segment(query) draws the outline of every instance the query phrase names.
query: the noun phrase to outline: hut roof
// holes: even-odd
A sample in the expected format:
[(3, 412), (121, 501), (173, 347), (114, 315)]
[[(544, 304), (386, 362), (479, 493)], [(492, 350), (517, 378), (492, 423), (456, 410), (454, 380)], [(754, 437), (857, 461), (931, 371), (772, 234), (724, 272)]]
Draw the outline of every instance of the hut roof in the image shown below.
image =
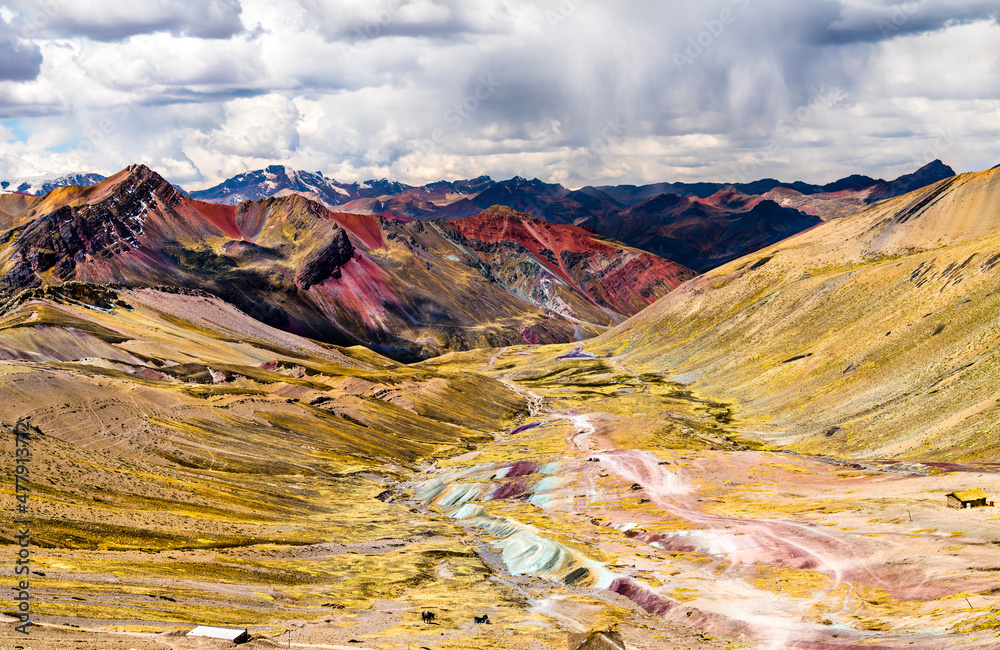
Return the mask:
[(987, 494), (982, 488), (973, 488), (975, 489), (970, 489), (953, 492), (946, 496), (954, 496), (958, 499), (963, 502), (980, 500), (981, 499), (987, 499)]
[(204, 637), (236, 641), (245, 637), (248, 633), (246, 629), (232, 629), (204, 626), (199, 626), (188, 632), (188, 636)]

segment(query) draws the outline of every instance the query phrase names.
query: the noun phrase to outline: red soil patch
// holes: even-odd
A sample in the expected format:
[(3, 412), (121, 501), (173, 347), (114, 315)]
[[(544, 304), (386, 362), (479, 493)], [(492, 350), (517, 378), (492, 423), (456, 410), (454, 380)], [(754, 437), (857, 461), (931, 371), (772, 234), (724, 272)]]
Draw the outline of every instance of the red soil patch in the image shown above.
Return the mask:
[(377, 217), (373, 215), (364, 215), (330, 212), (330, 218), (370, 249), (384, 248), (384, 243), (382, 233), (379, 227)]
[(186, 199), (175, 208), (179, 215), (193, 221), (199, 221), (209, 224), (229, 237), (238, 240), (249, 240), (243, 233), (236, 220), (237, 207), (231, 206), (205, 203), (190, 199)]
[(673, 289), (694, 276), (693, 272), (680, 265), (648, 253), (636, 251), (628, 262), (610, 271), (592, 287), (581, 287), (564, 266), (563, 253), (582, 254), (596, 259), (622, 257), (620, 250), (596, 238), (589, 232), (577, 226), (552, 224), (513, 210), (492, 208), (475, 216), (454, 221), (450, 224), (469, 239), (474, 239), (487, 243), (516, 242), (521, 244), (554, 273), (585, 295), (594, 290), (603, 295), (606, 303), (622, 313), (633, 314), (637, 311), (633, 298), (638, 295), (647, 306), (666, 292), (653, 290), (665, 286)]
[(609, 591), (622, 595), (638, 605), (648, 612), (659, 615), (665, 614), (677, 606), (675, 602), (666, 599), (650, 591), (643, 589), (630, 580), (623, 578), (616, 578), (609, 587)]

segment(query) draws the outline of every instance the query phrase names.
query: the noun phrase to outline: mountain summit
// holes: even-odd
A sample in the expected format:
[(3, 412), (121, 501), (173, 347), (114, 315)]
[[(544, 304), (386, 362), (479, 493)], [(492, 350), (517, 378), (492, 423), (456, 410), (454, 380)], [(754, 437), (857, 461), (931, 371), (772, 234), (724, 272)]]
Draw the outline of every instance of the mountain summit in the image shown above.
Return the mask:
[(280, 165), (271, 165), (264, 169), (240, 174), (214, 187), (189, 193), (191, 197), (203, 201), (228, 205), (235, 205), (244, 201), (257, 200), (294, 193), (300, 194), (330, 207), (337, 206), (357, 199), (376, 196), (399, 194), (410, 187), (405, 185), (384, 179), (377, 181), (345, 184), (325, 177), (322, 172), (311, 172), (299, 171)]
[(337, 212), (297, 194), (240, 203), (236, 206), (211, 204), (189, 198), (148, 167), (136, 164), (91, 187), (64, 187), (40, 198), (14, 194), (0, 196), (0, 220), (7, 229), (9, 243), (0, 252), (0, 302), (23, 290), (70, 281), (209, 292), (266, 324), (336, 344), (364, 344), (400, 359), (413, 360), (451, 350), (529, 342), (566, 342), (595, 335), (644, 308), (695, 274), (679, 265), (571, 226), (548, 224), (501, 207), (469, 221), (424, 223), (391, 215), (357, 215)]
[(940, 160), (936, 159), (911, 174), (904, 175), (888, 183), (887, 191), (883, 195), (876, 197), (880, 200), (897, 197), (956, 175), (954, 170)]

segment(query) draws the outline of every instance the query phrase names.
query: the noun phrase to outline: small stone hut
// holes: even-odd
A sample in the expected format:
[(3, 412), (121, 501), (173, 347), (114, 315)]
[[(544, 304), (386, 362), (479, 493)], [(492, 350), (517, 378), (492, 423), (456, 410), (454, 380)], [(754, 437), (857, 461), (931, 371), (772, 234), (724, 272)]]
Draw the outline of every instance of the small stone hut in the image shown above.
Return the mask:
[(947, 497), (948, 506), (956, 508), (967, 508), (984, 507), (988, 505), (986, 492), (980, 488), (975, 488), (966, 490), (956, 491), (948, 494)]

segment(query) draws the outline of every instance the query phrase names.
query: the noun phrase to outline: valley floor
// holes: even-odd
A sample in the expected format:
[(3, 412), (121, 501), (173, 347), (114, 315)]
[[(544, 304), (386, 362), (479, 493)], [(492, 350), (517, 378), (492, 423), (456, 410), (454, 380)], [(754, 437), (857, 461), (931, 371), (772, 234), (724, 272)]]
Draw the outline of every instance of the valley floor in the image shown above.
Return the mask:
[[(490, 373), (515, 378), (522, 389), (536, 391), (536, 427), (503, 437), (487, 448), (440, 464), (416, 484), (415, 496), (501, 548), (508, 569), (557, 585), (543, 605), (567, 623), (585, 627), (594, 620), (577, 603), (581, 585), (625, 595), (639, 610), (728, 642), (730, 647), (792, 648), (883, 647), (939, 648), (946, 644), (997, 647), (999, 634), (1000, 511), (992, 507), (964, 510), (946, 507), (946, 493), (978, 486), (995, 496), (1000, 488), (997, 466), (874, 462), (856, 463), (748, 447), (732, 437), (727, 407), (703, 402), (656, 375), (637, 375), (614, 359), (586, 359), (583, 355), (517, 350), (489, 359)], [(628, 637), (637, 646), (668, 647), (651, 635)]]
[[(957, 510), (946, 507), (945, 493), (976, 486), (1000, 495), (998, 467), (849, 462), (770, 450), (738, 436), (728, 406), (704, 401), (658, 375), (634, 373), (617, 359), (593, 359), (552, 348), (513, 348), (446, 356), (423, 364), (439, 373), (474, 371), (502, 379), (529, 399), (531, 413), (521, 426), (464, 452), (378, 475), (370, 469), (322, 476), (252, 474), (242, 478), (258, 500), (272, 498), (291, 514), (215, 516), (214, 542), (192, 550), (159, 540), (157, 549), (40, 548), (33, 560), (36, 627), (26, 640), (8, 620), (0, 629), (0, 648), (222, 648), (225, 644), (182, 637), (195, 624), (248, 626), (256, 638), (247, 647), (354, 648), (566, 648), (569, 636), (612, 627), (624, 634), (629, 648), (885, 648), (998, 647), (1000, 639), (1000, 509)], [(219, 476), (193, 470), (176, 481), (219, 480), (212, 490), (235, 490)], [(116, 525), (143, 528), (116, 511)], [(436, 613), (431, 625), (420, 622), (423, 609)], [(491, 626), (472, 622), (487, 613)], [(87, 508), (103, 509), (93, 498)]]

